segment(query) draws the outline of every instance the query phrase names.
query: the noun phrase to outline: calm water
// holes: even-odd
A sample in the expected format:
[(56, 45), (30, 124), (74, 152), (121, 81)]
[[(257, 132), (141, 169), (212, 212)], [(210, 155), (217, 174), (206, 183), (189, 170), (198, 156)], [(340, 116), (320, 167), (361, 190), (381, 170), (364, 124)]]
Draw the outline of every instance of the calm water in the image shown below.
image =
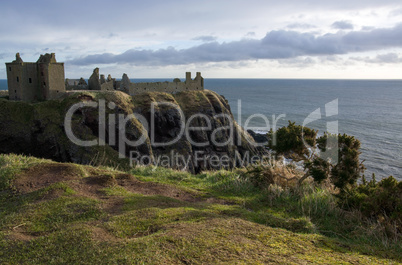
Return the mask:
[[(278, 120), (277, 127), (287, 125), (288, 120), (294, 121), (298, 124), (302, 124), (306, 117), (317, 108), (321, 109), (322, 119), (309, 124), (311, 128), (318, 129), (320, 133), (325, 132), (327, 122), (338, 121), (338, 132), (356, 136), (362, 143), (362, 158), (367, 169), (365, 174), (369, 176), (374, 172), (378, 178), (392, 175), (402, 180), (402, 97), (402, 80), (391, 81), (353, 80), (319, 80), (253, 79), (205, 79), (205, 88), (215, 91), (227, 98), (236, 119), (244, 126), (247, 119), (254, 114), (260, 114), (268, 120), (271, 128), (275, 119), (282, 114), (287, 116)], [(325, 104), (338, 99), (338, 115), (330, 117), (325, 117)], [(265, 127), (266, 123), (263, 117), (251, 119), (248, 126)], [(7, 89), (6, 80), (0, 80), (0, 89)], [(160, 81), (162, 80), (132, 80), (138, 82), (149, 81)], [(266, 131), (261, 127), (259, 131)]]

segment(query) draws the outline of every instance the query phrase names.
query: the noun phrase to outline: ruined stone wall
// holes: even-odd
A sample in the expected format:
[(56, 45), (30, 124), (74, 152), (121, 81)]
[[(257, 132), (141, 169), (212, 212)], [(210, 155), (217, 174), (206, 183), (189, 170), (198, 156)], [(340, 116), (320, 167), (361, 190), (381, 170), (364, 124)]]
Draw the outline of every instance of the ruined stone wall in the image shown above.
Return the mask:
[(101, 84), (101, 90), (104, 91), (113, 91), (115, 90), (114, 86), (114, 82), (112, 81), (108, 81), (106, 82)]
[(38, 88), (37, 67), (36, 63), (16, 63), (6, 63), (7, 71), (7, 75), (9, 92), (9, 96), (11, 100), (15, 100), (30, 101), (37, 100)]
[(172, 82), (164, 81), (166, 82), (158, 82), (130, 83), (130, 90), (129, 95), (137, 95), (146, 92), (158, 92), (175, 93), (184, 91), (197, 90), (204, 90), (204, 80), (201, 76), (201, 72), (197, 72), (197, 76), (193, 81), (191, 78), (191, 73), (187, 72), (186, 75), (186, 82), (181, 82), (176, 79)]
[(47, 94), (45, 99), (56, 99), (60, 97), (66, 91), (65, 86), (64, 79), (65, 81), (64, 67), (64, 63), (52, 63), (48, 65), (48, 80), (49, 84), (46, 90)]
[(65, 87), (66, 91), (69, 90), (89, 90), (87, 82), (82, 78), (79, 79), (65, 79)]
[(89, 90), (89, 89), (88, 85), (69, 85), (67, 86), (66, 87), (66, 91), (75, 90)]
[(21, 84), (20, 80), (22, 76), (22, 67), (20, 64), (14, 63), (8, 63), (6, 64), (7, 72), (7, 80), (8, 84), (9, 96), (10, 100), (22, 100), (22, 97)]
[(101, 90), (101, 86), (99, 74), (99, 68), (95, 68), (92, 75), (91, 76), (88, 81), (88, 86), (89, 90)]

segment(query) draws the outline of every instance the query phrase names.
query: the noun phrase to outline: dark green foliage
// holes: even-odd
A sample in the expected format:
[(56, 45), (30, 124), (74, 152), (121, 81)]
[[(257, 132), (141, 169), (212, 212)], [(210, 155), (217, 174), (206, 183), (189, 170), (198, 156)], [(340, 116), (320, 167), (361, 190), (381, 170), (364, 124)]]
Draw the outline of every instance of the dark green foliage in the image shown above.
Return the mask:
[(300, 125), (295, 125), (295, 122), (289, 121), (288, 126), (280, 128), (275, 132), (273, 132), (272, 128), (268, 135), (270, 141), (268, 145), (270, 149), (274, 150), (278, 155), (290, 152), (294, 152), (301, 157), (309, 154), (306, 144), (313, 147), (316, 145), (316, 141), (317, 131), (311, 129)]
[(307, 161), (305, 164), (305, 169), (308, 169), (309, 173), (313, 178), (316, 182), (320, 183), (324, 180), (328, 178), (330, 171), (330, 163), (327, 161), (321, 158), (318, 157), (311, 161)]
[[(305, 169), (308, 170), (308, 175), (313, 177), (316, 182), (321, 182), (329, 177), (333, 184), (342, 191), (346, 187), (355, 185), (357, 180), (360, 176), (364, 169), (359, 159), (360, 151), (360, 141), (352, 136), (344, 134), (343, 135), (325, 134), (317, 139), (317, 131), (300, 125), (296, 125), (289, 121), (288, 127), (283, 127), (274, 132), (271, 130), (268, 134), (269, 140), (269, 148), (273, 150), (278, 154), (287, 154), (292, 152), (298, 155), (301, 159), (305, 160)], [(317, 146), (320, 150), (320, 154), (314, 153)], [(313, 152), (311, 155), (310, 147)]]
[[(365, 170), (359, 159), (360, 151), (360, 141), (353, 136), (350, 136), (345, 134), (341, 135), (325, 134), (317, 139), (318, 147), (323, 155), (319, 158), (314, 158), (312, 166), (308, 167), (310, 169), (311, 173), (315, 180), (320, 181), (325, 178), (323, 174), (326, 173), (328, 178), (329, 176), (332, 183), (342, 191), (347, 187), (355, 185), (357, 180)], [(330, 171), (326, 170), (330, 167)], [(320, 161), (314, 161), (318, 159)]]
[(395, 233), (395, 228), (400, 234), (402, 231), (402, 181), (398, 181), (391, 176), (380, 181), (381, 182), (376, 182), (373, 175), (373, 181), (367, 182), (363, 177), (362, 183), (344, 191), (343, 193), (339, 194), (340, 201), (342, 206), (347, 209), (357, 209), (366, 217), (382, 223)]

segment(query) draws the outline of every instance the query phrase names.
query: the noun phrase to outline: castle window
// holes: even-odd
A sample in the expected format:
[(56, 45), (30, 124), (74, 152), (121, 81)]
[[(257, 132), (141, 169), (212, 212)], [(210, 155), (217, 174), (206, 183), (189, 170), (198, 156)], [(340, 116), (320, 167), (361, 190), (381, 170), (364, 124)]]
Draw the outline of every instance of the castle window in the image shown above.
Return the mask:
[(9, 67), (9, 71), (11, 71), (11, 67)]
[(43, 82), (43, 85), (46, 86), (46, 82)]
[(32, 83), (32, 78), (29, 78), (29, 83)]
[(57, 92), (58, 93), (59, 93), (58, 89)]
[(17, 90), (15, 90), (15, 93), (17, 93)]
[(17, 78), (17, 82), (19, 82), (19, 77), (17, 76), (16, 80)]

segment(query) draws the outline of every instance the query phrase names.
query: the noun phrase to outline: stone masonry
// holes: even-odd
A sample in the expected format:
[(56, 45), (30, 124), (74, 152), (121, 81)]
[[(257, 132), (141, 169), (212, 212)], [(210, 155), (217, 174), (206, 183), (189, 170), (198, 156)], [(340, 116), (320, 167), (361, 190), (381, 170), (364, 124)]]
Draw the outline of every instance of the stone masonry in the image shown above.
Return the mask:
[(58, 98), (65, 93), (64, 63), (57, 63), (54, 53), (42, 55), (40, 57), (36, 63), (30, 62), (23, 62), (18, 52), (16, 55), (16, 60), (10, 63), (6, 63), (9, 95), (10, 100), (16, 100), (29, 102), (34, 101), (38, 101)]
[(131, 82), (127, 74), (123, 74), (121, 81), (118, 81), (109, 74), (106, 79), (104, 75), (100, 75), (99, 68), (95, 68), (87, 83), (83, 78), (79, 79), (65, 79), (64, 68), (64, 63), (57, 63), (54, 53), (41, 55), (36, 63), (30, 62), (23, 62), (18, 52), (14, 61), (10, 63), (6, 63), (9, 95), (10, 100), (19, 100), (29, 102), (56, 99), (63, 95), (68, 90), (82, 90), (111, 91), (118, 90), (126, 93), (130, 95), (136, 95), (148, 92), (159, 92), (174, 93), (192, 90), (204, 90), (204, 80), (199, 71), (193, 81), (191, 78), (191, 72), (186, 72), (186, 78), (184, 82), (177, 78), (170, 82), (147, 82), (137, 83)]

